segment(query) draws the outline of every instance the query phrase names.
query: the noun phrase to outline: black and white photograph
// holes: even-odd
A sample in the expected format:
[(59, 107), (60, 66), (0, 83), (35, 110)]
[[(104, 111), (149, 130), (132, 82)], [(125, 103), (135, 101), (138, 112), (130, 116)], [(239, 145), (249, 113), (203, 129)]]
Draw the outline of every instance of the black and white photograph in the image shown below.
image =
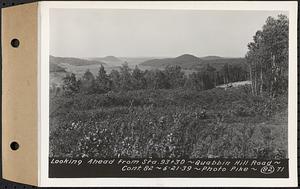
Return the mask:
[[(194, 171), (192, 177), (201, 177), (205, 174), (218, 174), (222, 177), (222, 169), (209, 168), (209, 165), (221, 164), (230, 172), (234, 172), (235, 177), (253, 177), (246, 174), (245, 166), (260, 166), (256, 178), (284, 173), (283, 178), (288, 177), (288, 170), (273, 169), (274, 162), (289, 159), (288, 137), (289, 91), (289, 12), (282, 10), (210, 10), (176, 9), (121, 9), (81, 8), (50, 8), (49, 13), (49, 162), (50, 167), (65, 164), (84, 166), (82, 160), (88, 166), (111, 162), (120, 165), (121, 178), (125, 172), (135, 172), (137, 177), (147, 177), (147, 173), (140, 171), (145, 167), (133, 166), (135, 159), (142, 165), (144, 161), (156, 171), (167, 170), (182, 170), (178, 177), (189, 177), (189, 170)], [(74, 177), (94, 177), (93, 173)], [(112, 172), (103, 170), (109, 175), (113, 176)], [(207, 165), (206, 169), (196, 166)], [(239, 164), (232, 161), (239, 159)], [(197, 176), (196, 170), (202, 173)], [(224, 173), (225, 177), (231, 176)]]

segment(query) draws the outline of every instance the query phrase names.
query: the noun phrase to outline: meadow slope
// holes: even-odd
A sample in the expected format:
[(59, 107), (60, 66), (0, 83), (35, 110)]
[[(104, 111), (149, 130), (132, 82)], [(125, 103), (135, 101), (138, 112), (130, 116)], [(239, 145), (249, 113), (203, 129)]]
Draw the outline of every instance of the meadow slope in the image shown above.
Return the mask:
[(142, 90), (122, 92), (110, 92), (106, 94), (96, 94), (90, 95), (78, 94), (72, 97), (52, 96), (50, 102), (50, 157), (131, 157), (149, 157), (172, 158), (182, 157), (197, 158), (215, 157), (224, 158), (287, 158), (287, 95), (282, 95), (275, 98), (252, 96), (246, 86), (238, 88), (232, 88), (227, 90), (215, 88), (210, 90), (202, 91), (178, 89), (168, 90)]

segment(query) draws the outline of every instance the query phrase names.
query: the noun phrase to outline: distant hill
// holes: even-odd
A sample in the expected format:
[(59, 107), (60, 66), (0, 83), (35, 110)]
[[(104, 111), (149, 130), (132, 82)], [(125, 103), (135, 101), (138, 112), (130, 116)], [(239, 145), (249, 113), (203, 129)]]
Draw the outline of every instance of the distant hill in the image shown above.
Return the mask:
[(145, 66), (149, 66), (157, 68), (163, 68), (167, 66), (173, 65), (177, 65), (183, 67), (181, 68), (186, 69), (196, 65), (200, 65), (202, 61), (201, 59), (195, 56), (189, 54), (185, 54), (175, 58), (171, 58), (157, 59), (148, 60), (140, 64), (140, 65)]
[(158, 59), (158, 57), (119, 57), (119, 59), (121, 59), (124, 63), (125, 61), (130, 65), (138, 65), (143, 62), (148, 61), (146, 60)]
[(65, 57), (60, 57), (50, 56), (50, 64), (55, 64), (60, 65), (58, 64), (64, 63), (69, 64), (75, 66), (80, 66), (93, 65), (98, 64), (96, 65), (101, 65), (105, 66), (106, 64), (106, 63), (99, 61), (93, 60), (89, 60), (77, 58)]
[(55, 63), (51, 63), (50, 66), (50, 72), (66, 72), (66, 70), (62, 67)]
[(200, 57), (200, 59), (205, 60), (209, 60), (222, 59), (222, 57), (218, 56), (207, 56), (203, 57)]
[(101, 59), (104, 61), (108, 61), (115, 62), (119, 62), (122, 61), (118, 58), (114, 56), (107, 56)]
[(242, 67), (244, 70), (248, 70), (248, 68), (246, 62), (244, 58), (225, 58), (217, 56), (209, 56), (200, 58), (189, 54), (185, 54), (174, 58), (156, 59), (148, 60), (142, 63), (139, 65), (151, 67), (155, 69), (161, 69), (167, 67), (165, 66), (169, 66), (176, 65), (181, 66), (182, 69), (191, 70), (201, 70), (205, 69), (208, 64), (214, 68), (218, 71), (222, 69), (222, 67), (226, 64), (238, 66)]
[(89, 60), (94, 61), (98, 61), (103, 62), (109, 66), (119, 66), (123, 64), (124, 62), (120, 59), (114, 56), (107, 56), (105, 57), (97, 57), (89, 58)]

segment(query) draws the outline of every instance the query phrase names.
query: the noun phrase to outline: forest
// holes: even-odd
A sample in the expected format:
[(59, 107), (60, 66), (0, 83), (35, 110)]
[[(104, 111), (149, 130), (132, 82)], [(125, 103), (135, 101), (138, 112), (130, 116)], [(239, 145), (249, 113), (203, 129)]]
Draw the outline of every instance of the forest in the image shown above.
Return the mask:
[[(248, 45), (248, 51), (245, 57), (249, 68), (247, 72), (239, 66), (225, 64), (219, 71), (207, 63), (202, 70), (197, 70), (187, 76), (179, 65), (168, 66), (163, 70), (142, 70), (137, 66), (132, 70), (125, 62), (119, 71), (114, 70), (107, 74), (103, 65), (99, 66), (98, 74), (94, 76), (88, 69), (80, 79), (73, 73), (67, 74), (63, 81), (62, 87), (50, 87), (50, 157), (149, 157), (172, 158), (182, 157), (197, 158), (287, 158), (288, 57), (288, 18), (280, 14), (277, 18), (269, 17), (262, 29), (256, 32), (252, 41)], [(251, 80), (251, 85), (221, 89), (216, 86), (245, 80)]]
[(253, 38), (253, 42), (248, 43), (248, 48), (249, 50), (246, 55), (246, 59), (249, 65), (250, 71), (249, 71), (252, 84), (251, 90), (254, 95), (262, 95), (263, 93), (267, 93), (271, 96), (274, 97), (279, 94), (287, 92), (288, 88), (288, 55), (289, 27), (288, 23), (289, 23), (287, 16), (283, 15), (279, 15), (277, 19), (270, 17), (266, 20), (266, 24), (263, 26), (262, 30), (257, 31)]
[(249, 73), (239, 66), (227, 64), (224, 65), (220, 71), (216, 71), (216, 69), (208, 64), (204, 65), (204, 69), (199, 70), (188, 75), (185, 74), (179, 65), (171, 66), (166, 66), (164, 70), (155, 69), (142, 71), (137, 65), (132, 71), (126, 62), (120, 67), (120, 71), (116, 70), (112, 70), (110, 74), (107, 74), (103, 65), (100, 65), (99, 71), (96, 77), (88, 70), (84, 73), (83, 77), (78, 79), (75, 74), (67, 74), (65, 78), (63, 78), (63, 84), (62, 89), (55, 87), (50, 88), (51, 95), (61, 95), (60, 93), (66, 96), (78, 93), (85, 94), (101, 94), (111, 92), (115, 92), (146, 89), (174, 89), (179, 88), (195, 90), (205, 90), (215, 88), (217, 85), (226, 84), (239, 81), (244, 81), (249, 79)]

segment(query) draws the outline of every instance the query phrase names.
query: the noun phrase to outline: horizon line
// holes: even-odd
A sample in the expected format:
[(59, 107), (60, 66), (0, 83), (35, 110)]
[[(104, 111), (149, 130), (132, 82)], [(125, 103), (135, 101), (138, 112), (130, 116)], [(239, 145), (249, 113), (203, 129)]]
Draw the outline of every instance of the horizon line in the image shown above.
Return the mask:
[(90, 58), (104, 58), (109, 57), (124, 58), (174, 58), (179, 57), (183, 55), (191, 55), (200, 58), (211, 57), (228, 58), (245, 58), (245, 56), (223, 56), (213, 55), (197, 56), (192, 54), (186, 53), (183, 54), (175, 56), (117, 56), (113, 55), (99, 56), (85, 56), (81, 57), (75, 56), (59, 56), (51, 54), (49, 54), (49, 56), (65, 58), (77, 58), (81, 59)]

